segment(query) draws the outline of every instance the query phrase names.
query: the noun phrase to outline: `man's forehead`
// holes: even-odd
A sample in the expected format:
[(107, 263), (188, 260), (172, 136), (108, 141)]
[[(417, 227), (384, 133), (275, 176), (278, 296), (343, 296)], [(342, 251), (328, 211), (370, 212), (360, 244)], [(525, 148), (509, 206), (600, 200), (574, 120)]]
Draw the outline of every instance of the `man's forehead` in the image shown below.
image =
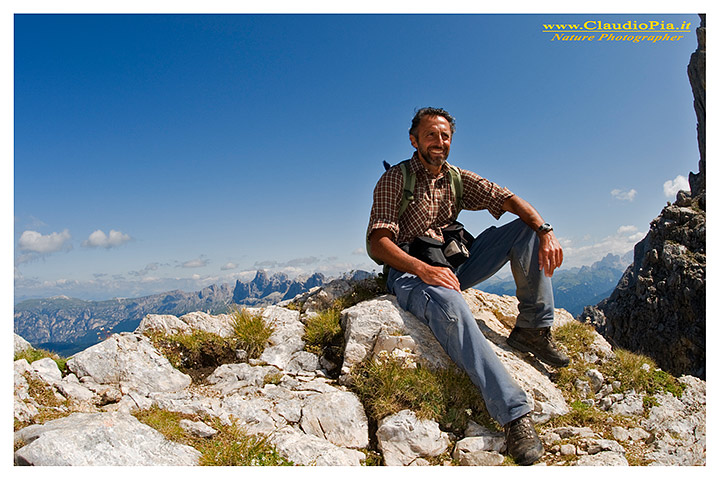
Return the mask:
[(450, 130), (450, 125), (449, 121), (445, 118), (441, 116), (433, 116), (429, 115), (422, 118), (419, 124), (419, 128), (428, 128), (439, 127), (445, 129)]

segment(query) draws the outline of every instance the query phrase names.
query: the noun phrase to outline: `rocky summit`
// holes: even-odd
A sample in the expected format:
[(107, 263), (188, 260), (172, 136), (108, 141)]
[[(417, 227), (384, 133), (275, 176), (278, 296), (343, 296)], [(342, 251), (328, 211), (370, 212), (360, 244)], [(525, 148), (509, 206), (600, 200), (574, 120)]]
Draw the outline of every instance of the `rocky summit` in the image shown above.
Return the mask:
[[(243, 350), (202, 376), (177, 368), (155, 341), (158, 335), (186, 334), (199, 339), (230, 337), (235, 330), (232, 316), (197, 312), (181, 316), (147, 314), (134, 332), (118, 333), (60, 363), (50, 358), (27, 358), (33, 347), (16, 334), (14, 371), (15, 465), (207, 465), (222, 459), (222, 454), (208, 454), (205, 445), (221, 443), (228, 430), (252, 436), (272, 451), (242, 461), (248, 465), (266, 464), (268, 458), (278, 458), (278, 464), (311, 465), (513, 465), (506, 455), (503, 429), (488, 418), (481, 405), (460, 406), (452, 415), (428, 414), (421, 408), (399, 405), (378, 415), (378, 405), (370, 405), (358, 386), (358, 372), (453, 372), (455, 367), (424, 323), (401, 309), (392, 295), (359, 296), (356, 281), (338, 280), (280, 304), (247, 309), (273, 328), (262, 352), (253, 359)], [(470, 289), (463, 294), (497, 356), (532, 399), (534, 416), (546, 453), (539, 462), (548, 465), (705, 465), (705, 382), (692, 376), (671, 377), (644, 360), (625, 372), (619, 368), (627, 354), (613, 349), (604, 338), (563, 310), (556, 310), (555, 332), (560, 345), (573, 359), (569, 366), (558, 370), (507, 346), (506, 340), (517, 315), (517, 299)], [(339, 312), (341, 355), (307, 345), (314, 320), (330, 311)], [(151, 415), (181, 419), (169, 431), (147, 420)], [(400, 397), (414, 386), (408, 382), (390, 386)], [(654, 379), (652, 383), (631, 383), (630, 378)], [(235, 432), (229, 448), (236, 448), (241, 438)], [(659, 378), (674, 388), (657, 388)], [(572, 332), (582, 332), (582, 342), (575, 341)]]
[(694, 105), (697, 117), (698, 144), (700, 156), (698, 173), (689, 175), (691, 191), (678, 191), (675, 203), (666, 206), (658, 217), (651, 222), (648, 235), (635, 246), (633, 264), (628, 267), (613, 293), (595, 306), (587, 306), (578, 319), (594, 324), (599, 332), (616, 345), (650, 356), (664, 369), (676, 375), (687, 374), (705, 378), (706, 322), (706, 242), (705, 119), (705, 16), (701, 14), (701, 25), (697, 28), (698, 48), (691, 56), (688, 74), (694, 97)]

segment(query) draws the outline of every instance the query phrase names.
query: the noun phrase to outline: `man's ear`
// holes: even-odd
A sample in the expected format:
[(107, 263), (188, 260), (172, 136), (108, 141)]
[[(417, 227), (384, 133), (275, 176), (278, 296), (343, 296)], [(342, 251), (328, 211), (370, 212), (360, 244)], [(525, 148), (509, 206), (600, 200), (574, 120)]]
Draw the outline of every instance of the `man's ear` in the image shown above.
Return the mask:
[(412, 146), (416, 149), (418, 149), (418, 146), (416, 137), (414, 135), (410, 134), (409, 136)]

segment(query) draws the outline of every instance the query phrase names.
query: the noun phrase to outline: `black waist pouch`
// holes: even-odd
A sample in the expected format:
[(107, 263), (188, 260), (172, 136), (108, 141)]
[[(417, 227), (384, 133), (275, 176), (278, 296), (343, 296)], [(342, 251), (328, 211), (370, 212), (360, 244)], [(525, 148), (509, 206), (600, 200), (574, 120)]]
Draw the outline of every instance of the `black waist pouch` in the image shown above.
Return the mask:
[(412, 256), (421, 260), (430, 265), (450, 268), (454, 270), (456, 269), (469, 258), (469, 250), (475, 238), (470, 233), (466, 231), (461, 223), (454, 222), (443, 230), (444, 242), (425, 236), (416, 237), (412, 242), (400, 244), (399, 247)]

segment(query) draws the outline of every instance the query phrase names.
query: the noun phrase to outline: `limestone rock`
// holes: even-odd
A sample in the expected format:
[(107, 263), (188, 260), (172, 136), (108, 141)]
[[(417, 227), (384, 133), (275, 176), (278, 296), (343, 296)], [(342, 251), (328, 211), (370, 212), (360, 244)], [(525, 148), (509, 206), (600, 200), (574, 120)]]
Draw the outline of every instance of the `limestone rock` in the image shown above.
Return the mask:
[(501, 453), (486, 451), (476, 451), (472, 452), (464, 452), (460, 454), (459, 460), (460, 466), (501, 466), (504, 462), (505, 458)]
[(603, 451), (596, 454), (580, 456), (575, 464), (578, 466), (629, 466), (628, 462), (624, 455), (621, 453), (613, 451)]
[(179, 423), (180, 427), (187, 432), (192, 435), (202, 438), (208, 438), (212, 437), (218, 433), (215, 429), (209, 426), (203, 422), (197, 421), (193, 421), (185, 419), (181, 419)]
[(354, 393), (349, 392), (335, 391), (335, 392), (318, 395), (311, 397), (302, 409), (302, 417), (300, 425), (305, 432), (327, 440), (338, 446), (352, 448), (366, 448), (369, 442), (368, 427), (368, 421), (362, 405)]
[(71, 373), (62, 379), (57, 385), (60, 392), (68, 398), (80, 402), (90, 402), (97, 398), (96, 394), (88, 388), (80, 383), (75, 374)]
[(652, 439), (645, 440), (651, 444), (653, 451), (649, 456), (653, 461), (653, 465), (704, 465), (706, 454), (706, 435), (705, 382), (690, 376), (683, 376), (678, 380), (687, 385), (680, 400), (668, 393), (655, 395), (658, 405), (651, 408), (647, 419), (642, 422), (643, 429), (652, 434)]
[(408, 465), (418, 458), (437, 456), (445, 452), (449, 445), (448, 435), (440, 430), (438, 425), (435, 421), (418, 419), (413, 411), (405, 410), (380, 420), (378, 427), (377, 434), (378, 445), (383, 454), (385, 465), (396, 466)]
[(14, 354), (16, 355), (32, 347), (32, 345), (19, 335), (14, 332)]
[(203, 331), (216, 334), (225, 337), (230, 336), (233, 332), (232, 324), (233, 320), (232, 316), (225, 314), (213, 315), (203, 312), (192, 312), (178, 318), (173, 315), (161, 315), (149, 314), (144, 317), (135, 331), (135, 333), (143, 333), (149, 331), (155, 330), (164, 332), (168, 334), (189, 333), (196, 331)]
[(313, 435), (307, 435), (288, 426), (272, 434), (270, 440), (280, 455), (298, 465), (333, 466), (359, 466), (366, 458), (365, 454), (356, 450), (339, 447), (326, 440)]
[(500, 432), (490, 432), (484, 435), (473, 437), (466, 437), (457, 442), (453, 451), (453, 458), (458, 459), (458, 460), (465, 454), (481, 451), (487, 451), (500, 452), (505, 450), (505, 435)]
[(56, 362), (50, 358), (43, 358), (33, 362), (30, 365), (34, 375), (40, 379), (45, 383), (49, 385), (59, 384), (62, 379), (62, 375)]
[(140, 422), (133, 416), (119, 413), (75, 413), (70, 416), (50, 421), (41, 425), (32, 425), (17, 432), (16, 437), (27, 444), (15, 452), (15, 465), (66, 466), (181, 466), (196, 465), (200, 456), (199, 452), (191, 447), (168, 441), (159, 432)]
[(269, 340), (270, 346), (265, 349), (259, 360), (268, 364), (284, 370), (290, 361), (291, 357), (297, 352), (301, 351), (304, 347), (305, 343), (302, 339), (304, 332), (304, 326), (300, 319), (299, 312), (276, 306), (271, 306), (264, 309), (262, 315), (264, 320), (275, 329)]
[(80, 378), (89, 377), (98, 384), (117, 384), (123, 391), (135, 390), (142, 393), (170, 391), (178, 391), (188, 386), (191, 382), (191, 378), (175, 369), (166, 358), (159, 353), (144, 336), (132, 333), (113, 334), (106, 340), (87, 349), (77, 354), (67, 361), (68, 368)]

